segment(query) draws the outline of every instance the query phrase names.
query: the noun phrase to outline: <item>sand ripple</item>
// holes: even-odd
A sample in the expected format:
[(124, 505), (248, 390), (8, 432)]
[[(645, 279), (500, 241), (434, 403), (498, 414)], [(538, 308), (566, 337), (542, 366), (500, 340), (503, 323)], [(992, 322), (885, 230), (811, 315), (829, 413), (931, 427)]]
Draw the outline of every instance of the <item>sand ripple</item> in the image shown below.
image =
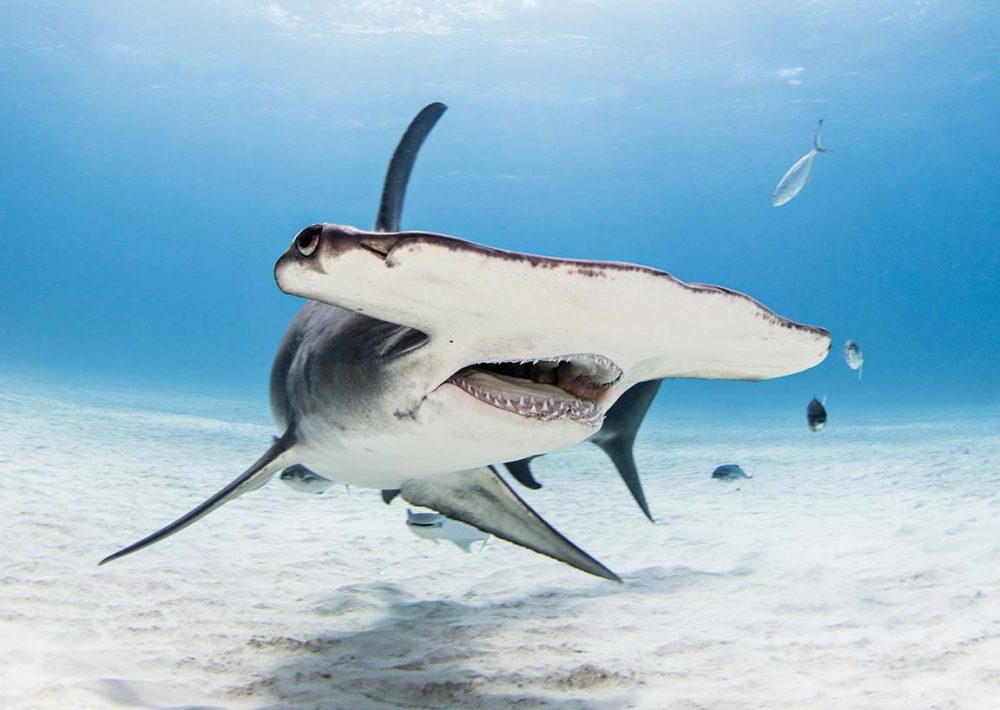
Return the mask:
[[(647, 524), (600, 453), (586, 446), (542, 460), (537, 473), (546, 489), (525, 495), (554, 524), (624, 577), (624, 585), (606, 583), (495, 540), (473, 554), (419, 540), (404, 530), (402, 505), (384, 506), (375, 492), (336, 488), (322, 496), (304, 496), (274, 482), (152, 549), (98, 570), (96, 560), (185, 511), (224, 484), (268, 445), (267, 420), (230, 420), (225, 408), (170, 402), (177, 414), (133, 396), (127, 401), (52, 394), (6, 382), (0, 402), (0, 534), (0, 705), (6, 708), (211, 707), (238, 708), (538, 707), (595, 708), (868, 708), (993, 707), (1000, 694), (1000, 439), (997, 412), (839, 425), (816, 436), (797, 419), (736, 426), (688, 420), (646, 427), (637, 454), (657, 523)], [(709, 478), (714, 466), (731, 460), (756, 474), (753, 482), (723, 483)]]

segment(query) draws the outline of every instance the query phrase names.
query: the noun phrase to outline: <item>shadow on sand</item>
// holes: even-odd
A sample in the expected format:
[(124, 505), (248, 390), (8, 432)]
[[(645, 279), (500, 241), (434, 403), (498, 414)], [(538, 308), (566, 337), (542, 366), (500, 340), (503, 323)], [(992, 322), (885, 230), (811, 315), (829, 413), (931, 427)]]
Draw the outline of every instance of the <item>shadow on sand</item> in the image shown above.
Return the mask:
[(577, 589), (542, 588), (522, 597), (508, 598), (484, 606), (451, 600), (417, 600), (397, 585), (349, 585), (316, 606), (317, 615), (349, 617), (358, 612), (377, 611), (381, 620), (356, 631), (332, 631), (307, 640), (284, 637), (250, 639), (249, 644), (260, 647), (285, 647), (290, 660), (274, 669), (270, 678), (239, 690), (235, 694), (270, 695), (276, 703), (266, 707), (341, 708), (497, 708), (616, 708), (628, 706), (641, 682), (632, 671), (593, 661), (593, 639), (587, 639), (587, 614), (598, 608), (589, 602), (613, 595), (671, 595), (705, 582), (716, 574), (684, 568), (654, 567), (631, 574), (623, 586), (604, 582)]

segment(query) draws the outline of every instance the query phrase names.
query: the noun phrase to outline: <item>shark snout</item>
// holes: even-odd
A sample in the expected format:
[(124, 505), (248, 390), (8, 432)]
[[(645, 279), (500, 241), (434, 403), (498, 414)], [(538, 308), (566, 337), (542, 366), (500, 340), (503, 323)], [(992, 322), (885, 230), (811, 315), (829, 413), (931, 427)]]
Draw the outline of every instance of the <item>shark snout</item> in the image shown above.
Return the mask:
[[(345, 281), (359, 278), (366, 281), (371, 275), (370, 269), (393, 265), (388, 260), (390, 252), (405, 239), (403, 233), (384, 233), (363, 231), (349, 226), (323, 223), (308, 226), (301, 230), (275, 264), (274, 277), (280, 289), (287, 293), (362, 311), (362, 303), (357, 307), (341, 302), (339, 290)], [(370, 275), (362, 278), (362, 272)]]
[(373, 254), (384, 260), (395, 246), (403, 239), (402, 235), (398, 233), (365, 232), (352, 227), (325, 223), (311, 225), (301, 230), (295, 237), (283, 256), (279, 260), (278, 264), (283, 260), (321, 260), (335, 258), (346, 253), (363, 250)]

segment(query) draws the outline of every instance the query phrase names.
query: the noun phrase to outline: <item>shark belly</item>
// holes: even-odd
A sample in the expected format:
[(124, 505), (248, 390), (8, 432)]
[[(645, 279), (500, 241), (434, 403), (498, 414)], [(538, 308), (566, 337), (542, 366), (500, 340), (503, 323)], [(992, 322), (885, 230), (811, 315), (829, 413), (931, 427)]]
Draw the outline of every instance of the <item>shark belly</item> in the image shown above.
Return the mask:
[(331, 428), (323, 417), (305, 417), (298, 425), (302, 462), (315, 472), (338, 482), (361, 487), (380, 489), (399, 488), (405, 480), (432, 477), (443, 473), (466, 470), (562, 449), (585, 440), (599, 429), (599, 424), (589, 428), (570, 421), (532, 422), (517, 414), (484, 407), (469, 407), (469, 397), (454, 385), (446, 384), (431, 393), (417, 410), (404, 416), (389, 415), (381, 421), (384, 426), (352, 428), (346, 431)]

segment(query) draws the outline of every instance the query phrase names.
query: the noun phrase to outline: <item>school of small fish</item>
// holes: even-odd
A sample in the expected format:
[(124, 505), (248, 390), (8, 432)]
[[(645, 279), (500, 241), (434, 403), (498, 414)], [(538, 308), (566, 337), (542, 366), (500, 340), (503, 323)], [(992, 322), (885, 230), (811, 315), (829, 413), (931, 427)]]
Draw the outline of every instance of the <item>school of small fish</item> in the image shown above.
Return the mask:
[[(791, 166), (782, 177), (774, 191), (771, 203), (776, 207), (786, 204), (798, 195), (808, 181), (811, 173), (813, 162), (817, 154), (833, 152), (823, 145), (821, 135), (824, 120), (820, 119), (817, 124), (812, 147)], [(821, 402), (814, 397), (807, 406), (807, 421), (812, 431), (821, 431), (825, 426), (827, 418), (825, 400)], [(844, 348), (844, 357), (848, 367), (858, 372), (858, 381), (861, 382), (864, 358), (859, 344), (854, 339), (847, 339)]]

